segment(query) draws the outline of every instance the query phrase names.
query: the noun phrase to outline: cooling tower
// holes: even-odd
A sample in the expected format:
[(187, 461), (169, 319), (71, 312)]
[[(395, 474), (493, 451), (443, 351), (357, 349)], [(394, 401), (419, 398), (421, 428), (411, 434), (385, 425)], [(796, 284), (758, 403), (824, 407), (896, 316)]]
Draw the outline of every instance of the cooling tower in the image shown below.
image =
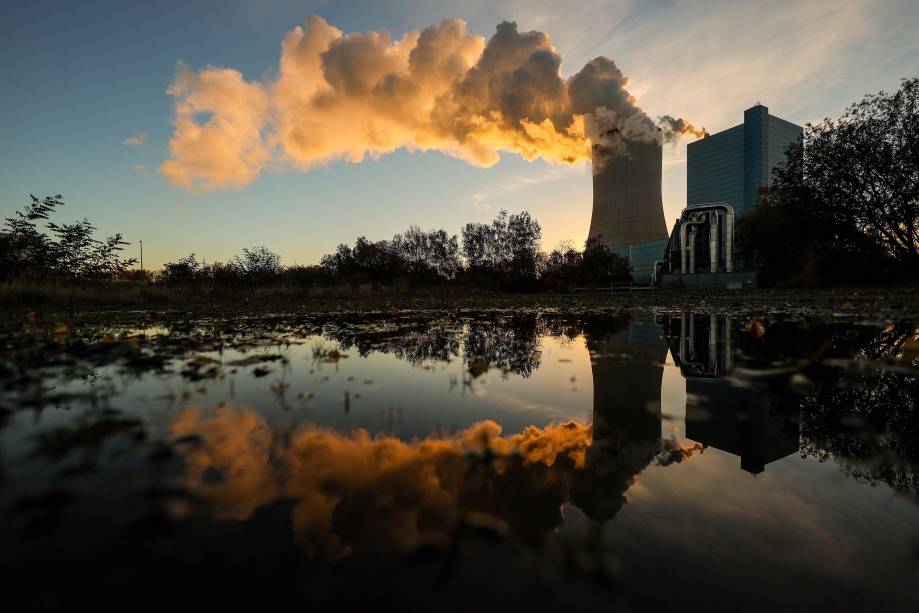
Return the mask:
[(634, 142), (628, 142), (625, 153), (604, 155), (598, 148), (594, 147), (593, 207), (589, 238), (599, 240), (610, 249), (618, 249), (648, 241), (668, 239), (662, 203), (661, 189), (662, 167), (662, 145), (658, 143)]

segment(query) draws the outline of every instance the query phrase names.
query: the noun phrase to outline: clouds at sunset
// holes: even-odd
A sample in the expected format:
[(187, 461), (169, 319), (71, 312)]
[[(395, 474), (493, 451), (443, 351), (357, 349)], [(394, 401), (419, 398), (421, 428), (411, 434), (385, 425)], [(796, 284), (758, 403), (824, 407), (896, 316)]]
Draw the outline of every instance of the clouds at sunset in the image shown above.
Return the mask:
[(127, 145), (142, 145), (146, 142), (147, 134), (142, 132), (128, 138), (122, 141), (122, 144)]
[(476, 166), (489, 167), (500, 161), (500, 151), (516, 153), (528, 160), (573, 163), (591, 158), (591, 143), (602, 143), (614, 150), (622, 139), (658, 140), (691, 131), (688, 122), (673, 119), (664, 133), (637, 105), (626, 89), (627, 79), (612, 60), (598, 57), (569, 79), (561, 78), (561, 60), (547, 33), (519, 31), (515, 23), (502, 22), (489, 40), (470, 34), (464, 21), (448, 18), (421, 31), (411, 30), (395, 41), (386, 30), (345, 34), (318, 16), (310, 16), (304, 28), (297, 26), (283, 40), (277, 78), (247, 83), (236, 69), (208, 67), (195, 73), (182, 65), (167, 92), (175, 99), (175, 132), (170, 144), (170, 157), (160, 169), (172, 184), (191, 190), (238, 188), (250, 183), (266, 165), (304, 170), (339, 159), (355, 163), (399, 149), (440, 151)]
[(175, 98), (174, 134), (169, 144), (171, 158), (160, 165), (160, 172), (173, 184), (192, 191), (233, 188), (239, 188), (251, 182), (259, 173), (270, 157), (262, 133), (270, 106), (268, 93), (262, 84), (245, 81), (238, 70), (210, 67), (195, 72), (180, 63), (175, 78), (166, 92)]

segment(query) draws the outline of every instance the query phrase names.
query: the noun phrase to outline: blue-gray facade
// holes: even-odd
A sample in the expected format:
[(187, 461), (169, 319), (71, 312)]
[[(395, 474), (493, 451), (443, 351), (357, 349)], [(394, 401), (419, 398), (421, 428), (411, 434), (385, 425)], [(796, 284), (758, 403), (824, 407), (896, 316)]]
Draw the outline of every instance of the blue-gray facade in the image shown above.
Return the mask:
[(651, 282), (654, 264), (662, 259), (667, 246), (668, 239), (661, 239), (636, 243), (629, 246), (611, 249), (612, 252), (629, 259), (631, 272), (633, 280), (637, 282)]
[(687, 148), (687, 205), (717, 202), (726, 202), (732, 205), (737, 219), (756, 204), (759, 198), (759, 188), (770, 186), (772, 170), (785, 159), (785, 150), (788, 145), (802, 138), (803, 129), (799, 126), (769, 114), (766, 106), (758, 105), (744, 111), (744, 123), (689, 144)]

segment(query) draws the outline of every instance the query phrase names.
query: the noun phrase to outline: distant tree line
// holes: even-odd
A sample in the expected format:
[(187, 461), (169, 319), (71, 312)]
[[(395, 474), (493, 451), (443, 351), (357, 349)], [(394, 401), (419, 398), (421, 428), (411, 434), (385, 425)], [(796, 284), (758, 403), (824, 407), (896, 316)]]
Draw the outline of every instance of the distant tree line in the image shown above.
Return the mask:
[(418, 288), (439, 285), (473, 286), (512, 291), (562, 291), (577, 287), (596, 288), (631, 279), (628, 260), (608, 250), (599, 242), (588, 240), (583, 251), (566, 242), (546, 254), (540, 248), (541, 226), (528, 212), (509, 214), (503, 210), (489, 223), (466, 223), (458, 237), (438, 228), (426, 231), (414, 225), (388, 240), (372, 241), (361, 235), (352, 245), (339, 244), (334, 252), (322, 256), (318, 265), (282, 266), (280, 255), (264, 246), (243, 249), (242, 253), (225, 262), (204, 263), (194, 253), (166, 264), (156, 273), (129, 270), (137, 261), (121, 257), (127, 244), (119, 233), (100, 241), (94, 237), (96, 228), (86, 219), (69, 224), (59, 224), (50, 220), (57, 207), (64, 205), (61, 195), (40, 199), (32, 195), (30, 204), (6, 220), (0, 235), (0, 281), (92, 282), (111, 280), (139, 280), (167, 285), (205, 285), (230, 287), (277, 286), (300, 288), (340, 286), (397, 286)]
[(738, 222), (738, 244), (742, 254), (759, 269), (761, 284), (811, 285), (881, 284), (919, 279), (919, 78), (905, 79), (897, 93), (870, 95), (850, 106), (840, 118), (805, 126), (803, 141), (788, 147), (786, 161), (774, 170), (772, 185), (763, 191), (761, 202)]
[(381, 287), (391, 286), (426, 287), (433, 285), (477, 286), (514, 291), (565, 290), (575, 287), (602, 287), (612, 282), (631, 280), (628, 261), (595, 241), (588, 241), (582, 252), (567, 243), (546, 254), (540, 250), (541, 226), (528, 212), (513, 214), (501, 211), (491, 223), (467, 223), (458, 237), (441, 229), (425, 231), (414, 225), (388, 240), (372, 241), (361, 235), (352, 245), (342, 243), (331, 253), (322, 256), (319, 265), (283, 267), (280, 263), (280, 257), (265, 246), (248, 249), (228, 262), (205, 265), (192, 254), (177, 261), (165, 264), (157, 279), (164, 284), (186, 284), (206, 282), (222, 285), (280, 285), (298, 287), (355, 286), (366, 285)]

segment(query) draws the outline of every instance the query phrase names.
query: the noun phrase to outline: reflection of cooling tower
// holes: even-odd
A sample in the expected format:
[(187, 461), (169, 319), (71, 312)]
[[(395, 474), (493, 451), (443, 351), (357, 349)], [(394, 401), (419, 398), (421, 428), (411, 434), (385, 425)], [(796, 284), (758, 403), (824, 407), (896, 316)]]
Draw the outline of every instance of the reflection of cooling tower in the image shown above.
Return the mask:
[(662, 145), (658, 143), (629, 142), (626, 152), (599, 160), (599, 152), (594, 148), (593, 206), (589, 238), (598, 239), (610, 249), (617, 249), (651, 240), (664, 240), (668, 238), (662, 203), (661, 188), (662, 166)]
[(588, 458), (589, 473), (595, 475), (591, 492), (577, 492), (574, 502), (592, 518), (611, 518), (624, 503), (623, 495), (631, 485), (635, 476), (646, 468), (661, 449), (661, 386), (667, 347), (653, 318), (643, 313), (631, 314), (627, 328), (614, 333), (587, 334), (587, 346), (591, 356), (594, 391), (593, 424), (593, 441)]

